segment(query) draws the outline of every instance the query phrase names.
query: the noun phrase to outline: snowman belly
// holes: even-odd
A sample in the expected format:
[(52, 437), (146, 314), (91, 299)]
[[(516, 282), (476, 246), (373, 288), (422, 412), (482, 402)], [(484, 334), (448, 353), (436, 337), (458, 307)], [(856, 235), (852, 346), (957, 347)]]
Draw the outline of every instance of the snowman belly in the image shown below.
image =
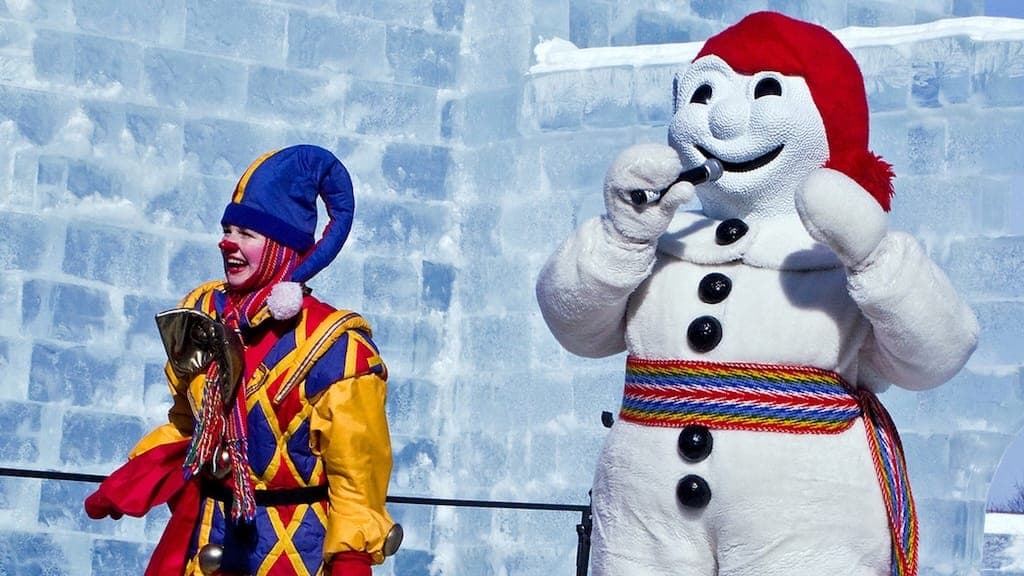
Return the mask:
[[(606, 567), (608, 574), (623, 570), (639, 574), (659, 574), (659, 567), (687, 565), (708, 567), (693, 574), (887, 574), (890, 557), (890, 539), (885, 508), (860, 417), (849, 429), (837, 434), (801, 434), (711, 429), (712, 449), (702, 460), (693, 463), (682, 456), (679, 446), (680, 428), (644, 426), (620, 420), (611, 429), (598, 463), (594, 491), (596, 565)], [(681, 502), (677, 488), (681, 479), (699, 477), (711, 495), (702, 508)]]

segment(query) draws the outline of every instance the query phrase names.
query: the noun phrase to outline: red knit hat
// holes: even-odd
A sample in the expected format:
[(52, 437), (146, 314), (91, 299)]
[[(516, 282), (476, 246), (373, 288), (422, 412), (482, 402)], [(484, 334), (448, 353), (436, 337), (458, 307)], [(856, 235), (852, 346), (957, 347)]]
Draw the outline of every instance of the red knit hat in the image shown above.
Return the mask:
[(820, 26), (797, 20), (775, 12), (758, 12), (749, 15), (734, 25), (707, 40), (696, 59), (710, 54), (720, 57), (739, 74), (751, 74), (767, 71), (804, 78), (824, 123), (830, 155), (825, 166), (842, 172), (857, 182), (871, 194), (887, 212), (890, 206), (893, 173), (891, 165), (867, 149), (869, 120), (867, 102), (862, 74), (854, 58), (832, 33)]

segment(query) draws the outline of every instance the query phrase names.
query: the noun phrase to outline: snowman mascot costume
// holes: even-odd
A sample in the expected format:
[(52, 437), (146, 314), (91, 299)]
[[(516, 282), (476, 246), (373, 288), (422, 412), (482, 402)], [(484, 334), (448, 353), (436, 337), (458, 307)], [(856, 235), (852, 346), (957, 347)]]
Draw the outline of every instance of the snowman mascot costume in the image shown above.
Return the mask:
[[(736, 576), (909, 575), (917, 572), (917, 522), (898, 435), (876, 395), (890, 384), (917, 391), (937, 386), (958, 373), (974, 350), (979, 329), (976, 317), (912, 236), (886, 229), (893, 171), (868, 149), (868, 111), (861, 72), (851, 55), (827, 29), (771, 12), (760, 11), (709, 39), (688, 69), (677, 78), (667, 145), (643, 144), (627, 148), (612, 162), (603, 187), (607, 214), (584, 223), (550, 258), (538, 277), (537, 296), (545, 320), (558, 341), (573, 354), (596, 358), (628, 351), (621, 413), (607, 436), (593, 484), (593, 575), (598, 576)], [(676, 176), (710, 158), (718, 158), (724, 170), (719, 180), (693, 186)], [(667, 190), (658, 201), (637, 205), (630, 200), (632, 190)], [(700, 211), (675, 213), (696, 194)]]

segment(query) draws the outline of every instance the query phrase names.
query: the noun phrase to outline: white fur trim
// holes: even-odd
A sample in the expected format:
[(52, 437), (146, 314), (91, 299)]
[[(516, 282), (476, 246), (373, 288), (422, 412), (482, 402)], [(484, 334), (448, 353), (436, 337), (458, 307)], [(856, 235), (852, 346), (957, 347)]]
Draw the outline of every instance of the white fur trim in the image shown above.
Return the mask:
[(267, 299), (267, 304), (272, 316), (278, 320), (283, 320), (292, 318), (300, 311), (303, 297), (303, 291), (301, 283), (291, 282), (284, 282), (274, 285)]

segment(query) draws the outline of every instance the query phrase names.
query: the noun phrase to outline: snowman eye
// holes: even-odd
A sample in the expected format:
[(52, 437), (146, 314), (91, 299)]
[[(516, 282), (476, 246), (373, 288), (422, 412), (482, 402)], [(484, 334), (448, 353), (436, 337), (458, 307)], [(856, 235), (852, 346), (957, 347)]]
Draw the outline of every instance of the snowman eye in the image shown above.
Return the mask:
[(704, 84), (697, 88), (690, 99), (690, 103), (707, 104), (712, 94), (712, 90), (711, 86), (707, 84)]
[(754, 98), (760, 98), (767, 95), (782, 96), (782, 87), (778, 80), (769, 77), (761, 80), (755, 85)]

